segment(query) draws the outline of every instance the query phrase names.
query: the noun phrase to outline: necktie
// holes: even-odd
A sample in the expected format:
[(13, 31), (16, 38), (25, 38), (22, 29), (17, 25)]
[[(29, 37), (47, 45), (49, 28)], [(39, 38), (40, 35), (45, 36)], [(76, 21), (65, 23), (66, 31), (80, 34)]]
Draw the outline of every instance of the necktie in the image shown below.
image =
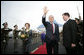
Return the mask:
[(53, 32), (54, 34), (54, 28), (52, 23)]
[[(52, 28), (54, 34), (54, 28), (52, 23)], [(52, 36), (52, 41), (53, 39), (53, 34)]]

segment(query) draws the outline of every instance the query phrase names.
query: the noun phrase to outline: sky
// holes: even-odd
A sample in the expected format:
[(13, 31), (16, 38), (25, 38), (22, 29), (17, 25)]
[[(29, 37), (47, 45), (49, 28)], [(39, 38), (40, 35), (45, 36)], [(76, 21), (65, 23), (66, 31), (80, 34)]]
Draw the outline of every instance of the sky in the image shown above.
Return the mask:
[(64, 21), (62, 17), (62, 14), (66, 12), (70, 13), (70, 15), (71, 17), (69, 18), (74, 19), (76, 16), (78, 19), (79, 14), (78, 16), (78, 12), (77, 7), (78, 7), (80, 15), (81, 15), (83, 21), (83, 1), (1, 1), (1, 28), (4, 27), (2, 25), (4, 22), (8, 22), (8, 27), (13, 29), (14, 27), (13, 26), (17, 24), (19, 29), (20, 29), (25, 26), (23, 25), (26, 23), (30, 23), (30, 29), (36, 30), (38, 26), (42, 24), (42, 21), (43, 9), (46, 5), (49, 11), (46, 16), (46, 20), (48, 21), (48, 19), (49, 15), (53, 15), (55, 20), (56, 20), (56, 22), (60, 24), (64, 24)]

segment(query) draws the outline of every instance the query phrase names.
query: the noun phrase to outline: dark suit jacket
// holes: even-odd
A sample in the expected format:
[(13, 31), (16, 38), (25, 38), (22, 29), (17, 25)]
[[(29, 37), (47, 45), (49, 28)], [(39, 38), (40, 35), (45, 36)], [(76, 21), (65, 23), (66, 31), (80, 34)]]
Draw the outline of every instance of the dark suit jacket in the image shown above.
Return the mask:
[[(52, 23), (51, 25), (48, 21), (47, 23), (45, 19), (46, 19), (46, 17), (42, 17), (42, 22), (46, 29), (46, 33), (45, 40), (47, 43), (51, 42), (52, 39), (53, 41), (58, 42), (59, 40), (59, 29), (57, 24), (55, 24), (55, 33), (53, 34), (53, 32)], [(53, 40), (52, 37), (52, 35), (53, 36)]]
[(77, 35), (76, 37), (77, 33), (77, 25), (75, 21), (76, 20), (73, 20), (69, 19), (63, 26), (63, 43), (65, 47), (71, 47), (71, 43), (77, 44), (76, 43), (76, 39)]
[(8, 40), (9, 38), (9, 36), (8, 35), (11, 30), (12, 32), (12, 29), (8, 28), (5, 30), (5, 28), (2, 28), (1, 31), (1, 41), (5, 40), (3, 39)]

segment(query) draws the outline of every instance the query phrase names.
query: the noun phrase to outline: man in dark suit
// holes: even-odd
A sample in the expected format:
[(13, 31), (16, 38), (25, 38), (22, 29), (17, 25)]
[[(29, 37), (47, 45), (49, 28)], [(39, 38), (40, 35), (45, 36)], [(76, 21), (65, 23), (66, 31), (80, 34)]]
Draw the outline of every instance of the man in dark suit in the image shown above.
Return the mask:
[(1, 28), (1, 53), (4, 54), (5, 54), (5, 51), (7, 47), (9, 38), (9, 32), (13, 30), (9, 28), (8, 27), (8, 23), (6, 21), (5, 23), (1, 24), (5, 27)]
[(42, 22), (46, 29), (46, 34), (45, 38), (47, 51), (48, 54), (52, 54), (52, 50), (54, 53), (54, 54), (58, 54), (58, 47), (59, 35), (59, 29), (57, 24), (53, 23), (54, 19), (54, 18), (51, 14), (49, 17), (49, 21), (51, 22), (46, 22), (45, 18), (46, 20), (46, 15), (48, 11), (46, 6), (44, 9), (44, 15), (42, 17)]
[(78, 20), (78, 18), (75, 18), (75, 20), (77, 24), (77, 31), (78, 29), (77, 36), (77, 43), (76, 47), (77, 51), (78, 54), (82, 54), (83, 52), (83, 22), (80, 18), (80, 15)]
[(76, 20), (73, 20), (69, 19), (70, 15), (69, 13), (65, 13), (61, 16), (63, 16), (64, 21), (66, 21), (64, 25), (63, 26), (63, 43), (66, 49), (67, 54), (72, 54), (76, 53), (76, 48), (75, 50), (77, 39), (76, 40), (77, 35), (76, 32), (77, 34), (77, 25), (75, 21)]

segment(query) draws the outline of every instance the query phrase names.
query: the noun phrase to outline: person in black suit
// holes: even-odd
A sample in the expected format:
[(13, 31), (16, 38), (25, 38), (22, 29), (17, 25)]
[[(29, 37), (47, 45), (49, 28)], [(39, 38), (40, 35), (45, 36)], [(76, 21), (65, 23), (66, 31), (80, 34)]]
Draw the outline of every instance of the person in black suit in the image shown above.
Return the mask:
[(46, 20), (46, 15), (48, 11), (46, 6), (44, 9), (44, 15), (42, 17), (42, 22), (46, 29), (46, 34), (45, 38), (47, 51), (48, 54), (52, 54), (52, 50), (54, 53), (54, 54), (58, 54), (58, 47), (59, 35), (59, 28), (57, 24), (53, 23), (54, 19), (54, 18), (51, 14), (49, 17), (49, 21), (51, 22), (46, 22), (45, 18)]
[(9, 28), (8, 27), (8, 23), (6, 21), (5, 23), (1, 24), (5, 27), (1, 28), (1, 53), (4, 54), (5, 54), (5, 51), (7, 47), (9, 39), (9, 32), (13, 30)]
[(80, 20), (80, 16), (78, 20), (78, 18), (75, 18), (75, 20), (77, 24), (77, 31), (78, 29), (77, 36), (77, 43), (76, 47), (77, 51), (78, 54), (82, 54), (83, 52), (83, 22), (84, 21)]
[(77, 25), (75, 21), (76, 20), (73, 20), (69, 19), (70, 15), (69, 13), (65, 13), (63, 14), (62, 14), (64, 21), (66, 21), (64, 25), (63, 26), (63, 45), (65, 46), (67, 54), (75, 54), (76, 52), (76, 48), (75, 50), (77, 39), (76, 40), (77, 36)]

